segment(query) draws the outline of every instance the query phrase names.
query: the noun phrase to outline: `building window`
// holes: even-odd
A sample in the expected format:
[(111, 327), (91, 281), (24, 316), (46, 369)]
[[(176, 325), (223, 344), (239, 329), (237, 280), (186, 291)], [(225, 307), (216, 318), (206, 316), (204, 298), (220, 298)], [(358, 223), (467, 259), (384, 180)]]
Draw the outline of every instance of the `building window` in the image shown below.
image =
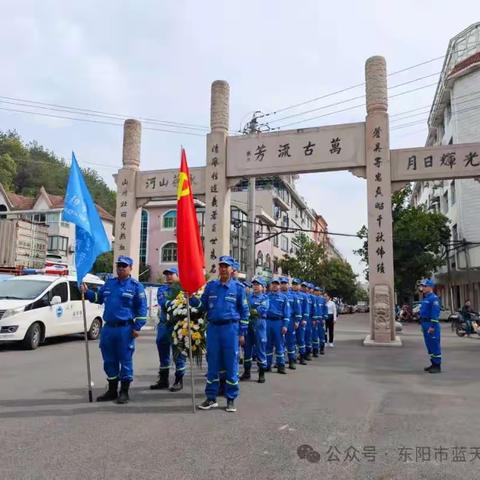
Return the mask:
[(271, 262), (271, 258), (270, 254), (266, 254), (265, 261), (265, 267), (270, 270), (271, 270), (272, 267)]
[(162, 222), (164, 230), (165, 229), (175, 229), (176, 227), (176, 210), (170, 210), (164, 214), (162, 218), (163, 218)]
[(288, 248), (289, 244), (288, 237), (282, 235), (280, 241), (280, 246), (283, 251), (288, 252)]
[(140, 248), (139, 259), (141, 263), (146, 264), (147, 247), (148, 227), (148, 218), (149, 216), (147, 210), (142, 210), (141, 217), (141, 221), (140, 244)]
[[(6, 212), (8, 211), (7, 206), (2, 204), (1, 206), (0, 204), (0, 212)], [(0, 215), (0, 219), (5, 219), (6, 217), (6, 215)]]
[(202, 240), (203, 242), (204, 236), (205, 214), (205, 210), (203, 209), (197, 209), (196, 212), (197, 219), (199, 227), (200, 233)]
[(458, 241), (458, 227), (456, 223), (452, 228), (452, 235), (453, 241)]
[(277, 274), (278, 272), (278, 258), (276, 257), (274, 257), (273, 262), (273, 273)]
[(177, 245), (175, 242), (171, 242), (166, 244), (162, 247), (162, 256), (161, 254), (162, 263), (176, 263), (177, 261)]
[(56, 251), (67, 252), (68, 244), (68, 237), (58, 236), (49, 236), (48, 239), (48, 250), (51, 251)]
[(273, 245), (274, 247), (278, 247), (279, 245), (279, 237), (277, 234), (274, 238), (273, 236)]
[(450, 187), (450, 202), (452, 206), (455, 204), (456, 200), (456, 189), (455, 180), (452, 180)]
[(448, 190), (444, 192), (443, 197), (443, 213), (447, 213), (449, 208), (448, 197)]
[(263, 253), (260, 251), (258, 251), (257, 256), (257, 260), (256, 262), (257, 266), (263, 266)]
[(240, 271), (245, 271), (246, 267), (247, 245), (247, 235), (248, 217), (245, 212), (236, 207), (231, 207), (231, 235), (230, 254), (240, 263)]

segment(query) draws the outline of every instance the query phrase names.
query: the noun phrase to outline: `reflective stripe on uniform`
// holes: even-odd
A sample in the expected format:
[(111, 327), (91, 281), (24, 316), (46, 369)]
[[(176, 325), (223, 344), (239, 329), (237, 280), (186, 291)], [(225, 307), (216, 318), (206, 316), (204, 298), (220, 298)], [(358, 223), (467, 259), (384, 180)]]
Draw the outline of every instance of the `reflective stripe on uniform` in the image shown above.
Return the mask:
[(226, 383), (233, 386), (238, 385), (238, 381), (236, 382), (232, 382), (228, 380), (226, 380)]

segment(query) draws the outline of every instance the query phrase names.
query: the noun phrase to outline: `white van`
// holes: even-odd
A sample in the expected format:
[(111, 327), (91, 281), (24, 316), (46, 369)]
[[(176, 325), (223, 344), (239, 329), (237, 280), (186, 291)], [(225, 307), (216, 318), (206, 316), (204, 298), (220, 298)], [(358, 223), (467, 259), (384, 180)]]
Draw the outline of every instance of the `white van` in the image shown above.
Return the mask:
[[(81, 296), (75, 276), (38, 275), (27, 275), (13, 277), (0, 283), (0, 343), (15, 341), (20, 341), (26, 349), (35, 350), (46, 338), (84, 332)], [(102, 325), (103, 306), (85, 300), (88, 334), (88, 338), (93, 340), (98, 339)], [(93, 275), (87, 275), (83, 281), (93, 290), (101, 287), (105, 282)]]

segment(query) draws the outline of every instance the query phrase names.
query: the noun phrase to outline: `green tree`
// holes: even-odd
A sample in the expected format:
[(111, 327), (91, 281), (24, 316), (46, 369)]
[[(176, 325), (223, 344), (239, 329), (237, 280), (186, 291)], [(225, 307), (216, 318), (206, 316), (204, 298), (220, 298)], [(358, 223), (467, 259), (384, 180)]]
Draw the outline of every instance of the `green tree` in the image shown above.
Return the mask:
[(335, 258), (331, 259), (327, 258), (323, 246), (316, 244), (303, 233), (296, 236), (294, 241), (297, 246), (296, 257), (286, 256), (278, 262), (284, 273), (307, 280), (318, 285), (324, 286), (332, 296), (341, 297), (348, 303), (356, 303), (356, 275), (353, 271), (349, 263), (343, 260)]
[[(393, 239), (394, 266), (395, 276), (395, 287), (400, 301), (411, 298), (415, 294), (417, 280), (429, 276), (437, 269), (444, 264), (445, 260), (442, 255), (443, 247), (450, 237), (450, 230), (448, 224), (448, 218), (441, 214), (427, 211), (424, 206), (413, 206), (408, 203), (412, 188), (408, 186), (392, 195)], [(368, 265), (368, 241), (365, 239), (363, 246), (354, 252), (361, 256), (363, 262)], [(364, 226), (359, 233), (365, 235), (368, 229)]]
[[(0, 133), (0, 180), (7, 189), (11, 189), (18, 194), (34, 197), (38, 194), (40, 187), (44, 186), (48, 193), (64, 196), (69, 174), (69, 167), (65, 161), (34, 141), (26, 145), (16, 131), (8, 131)], [(96, 171), (88, 169), (82, 169), (87, 184), (95, 202), (103, 207), (111, 214), (115, 215), (116, 197), (116, 192), (110, 189)], [(15, 168), (13, 171), (10, 159), (14, 162)], [(13, 180), (9, 179), (13, 174)]]
[(113, 251), (109, 251), (104, 253), (97, 257), (92, 269), (92, 273), (96, 274), (97, 273), (113, 273)]
[(9, 153), (5, 153), (0, 156), (0, 183), (8, 190), (13, 190), (17, 167), (15, 162), (12, 158)]

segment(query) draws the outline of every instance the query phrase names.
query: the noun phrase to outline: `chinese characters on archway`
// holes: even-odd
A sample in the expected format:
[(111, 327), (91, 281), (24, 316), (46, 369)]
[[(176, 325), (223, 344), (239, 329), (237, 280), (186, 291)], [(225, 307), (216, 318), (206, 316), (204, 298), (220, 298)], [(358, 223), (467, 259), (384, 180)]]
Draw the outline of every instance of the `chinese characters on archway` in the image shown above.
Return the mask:
[(219, 186), (218, 188), (219, 172), (218, 168), (219, 166), (219, 148), (218, 144), (214, 144), (211, 148), (209, 153), (208, 164), (210, 168), (207, 173), (210, 177), (207, 182), (209, 186), (209, 192), (207, 192), (207, 199), (210, 203), (210, 218), (206, 220), (206, 224), (210, 223), (210, 230), (211, 234), (208, 240), (208, 245), (205, 245), (205, 250), (209, 256), (211, 263), (210, 273), (216, 273), (217, 248), (218, 238), (216, 234), (217, 232), (217, 223), (219, 214), (218, 209), (218, 200)]
[(127, 218), (129, 210), (129, 206), (128, 189), (129, 181), (127, 178), (119, 179), (119, 193), (120, 197), (119, 202), (119, 214), (120, 220), (118, 230), (118, 250), (121, 254), (125, 254), (127, 247), (129, 239), (127, 238), (129, 231), (128, 227)]
[(385, 133), (380, 126), (376, 126), (370, 133), (374, 141), (374, 158), (373, 162), (374, 168), (374, 207), (376, 220), (375, 241), (375, 258), (372, 266), (378, 274), (385, 274), (384, 256), (386, 255), (386, 245), (384, 227), (385, 227), (384, 220), (385, 201), (383, 183), (383, 177), (385, 148), (384, 141)]
[[(165, 170), (157, 172), (153, 171), (147, 172), (141, 172), (137, 179), (136, 186), (137, 195), (141, 196), (150, 197), (154, 195), (175, 197), (178, 184), (178, 170), (171, 170)], [(190, 179), (192, 187), (196, 194), (203, 193), (204, 185), (204, 181), (202, 180), (203, 170), (199, 172), (199, 167), (191, 169), (190, 174)]]
[(413, 149), (392, 150), (391, 154), (392, 176), (392, 181), (405, 180), (414, 180), (444, 178), (453, 178), (470, 177), (480, 175), (480, 149), (478, 144), (460, 144), (458, 145), (450, 145), (438, 147), (429, 147)]
[(268, 147), (260, 141), (254, 150), (250, 149), (246, 151), (246, 161), (249, 162), (251, 161), (262, 162), (267, 154), (269, 154), (279, 159), (295, 157), (295, 158), (310, 157), (315, 154), (334, 155), (339, 155), (342, 150), (342, 142), (341, 137), (336, 136), (331, 138), (329, 143), (323, 142), (320, 144), (317, 139), (314, 143), (312, 138), (293, 146), (290, 142), (282, 143), (280, 142), (273, 147)]

